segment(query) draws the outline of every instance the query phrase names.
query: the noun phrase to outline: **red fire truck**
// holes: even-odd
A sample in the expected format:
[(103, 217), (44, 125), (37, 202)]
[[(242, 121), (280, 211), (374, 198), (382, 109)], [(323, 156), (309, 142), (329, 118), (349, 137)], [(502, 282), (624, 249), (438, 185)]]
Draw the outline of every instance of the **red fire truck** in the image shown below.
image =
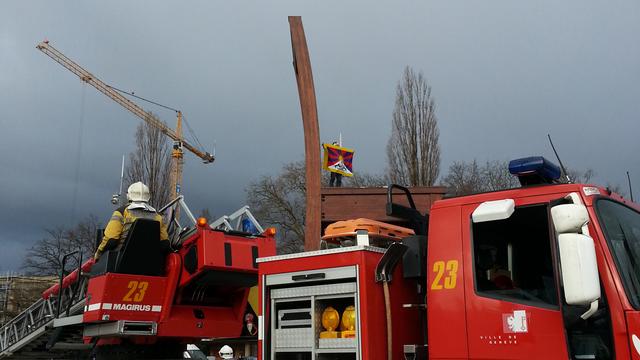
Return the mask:
[(275, 254), (275, 242), (272, 235), (254, 236), (213, 230), (202, 218), (196, 230), (182, 242), (180, 249), (167, 256), (158, 251), (156, 236), (151, 229), (158, 228), (158, 222), (137, 220), (132, 228), (133, 237), (140, 234), (138, 238), (128, 239), (123, 249), (114, 254), (108, 252), (92, 268), (82, 320), (84, 341), (95, 341), (98, 347), (107, 348), (109, 344), (117, 345), (111, 349), (130, 353), (125, 344), (139, 345), (156, 344), (166, 353), (166, 344), (175, 344), (181, 355), (185, 343), (213, 337), (237, 337), (241, 335), (250, 289), (256, 283), (257, 257), (261, 254)]
[(520, 178), (521, 188), (446, 199), (435, 202), (427, 217), (417, 211), (408, 191), (409, 207), (394, 203), (390, 186), (387, 214), (410, 219), (414, 234), (393, 241), (396, 236), (386, 236), (388, 247), (373, 246), (371, 239), (380, 237), (373, 226), (349, 229), (354, 236), (348, 245), (304, 253), (260, 258), (259, 355), (262, 360), (398, 359), (640, 359), (640, 213), (637, 206), (603, 187), (557, 182), (561, 173), (558, 167), (539, 156), (511, 161), (510, 172)]
[(205, 338), (238, 338), (248, 331), (247, 338), (251, 338), (252, 324), (247, 323), (248, 318), (253, 319), (249, 299), (251, 290), (258, 282), (258, 257), (276, 255), (274, 228), (263, 230), (245, 207), (231, 217), (239, 222), (250, 220), (247, 227), (233, 226), (227, 216), (208, 224), (205, 218), (195, 219), (180, 197), (171, 203), (182, 204), (182, 210), (190, 219), (190, 225), (183, 227), (175, 218), (170, 222), (175, 226), (173, 240), (174, 250), (168, 254), (161, 249), (159, 222), (142, 219), (135, 220), (121, 249), (106, 251), (96, 263), (91, 259), (43, 293), (42, 297), (21, 314), (0, 327), (0, 358), (27, 359), (68, 359), (72, 358), (115, 359), (181, 359), (188, 343), (196, 343)]

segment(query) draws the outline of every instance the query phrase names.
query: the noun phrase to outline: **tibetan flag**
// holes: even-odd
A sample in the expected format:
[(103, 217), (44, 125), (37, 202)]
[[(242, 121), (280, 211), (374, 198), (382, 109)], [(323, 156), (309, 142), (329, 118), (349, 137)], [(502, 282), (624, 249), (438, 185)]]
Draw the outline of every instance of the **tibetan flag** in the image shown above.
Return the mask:
[(324, 150), (324, 154), (323, 169), (349, 177), (353, 177), (352, 163), (354, 152), (354, 150), (341, 147), (337, 145), (323, 144)]

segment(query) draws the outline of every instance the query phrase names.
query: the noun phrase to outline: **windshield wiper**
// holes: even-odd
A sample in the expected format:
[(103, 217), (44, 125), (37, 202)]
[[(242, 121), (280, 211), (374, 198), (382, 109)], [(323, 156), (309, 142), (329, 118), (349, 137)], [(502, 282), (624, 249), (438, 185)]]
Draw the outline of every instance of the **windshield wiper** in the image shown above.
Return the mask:
[[(634, 288), (632, 292), (637, 304), (640, 296), (639, 289), (640, 291), (640, 283), (638, 280), (638, 274), (639, 276), (637, 260), (640, 254), (633, 248), (629, 242), (628, 237), (629, 233), (625, 230), (626, 226), (624, 226), (619, 220), (617, 223), (621, 232), (623, 245), (628, 255), (626, 257), (628, 264), (627, 268), (630, 268), (631, 272), (625, 275), (630, 279), (629, 284)], [(637, 240), (632, 235), (635, 244), (637, 244)]]

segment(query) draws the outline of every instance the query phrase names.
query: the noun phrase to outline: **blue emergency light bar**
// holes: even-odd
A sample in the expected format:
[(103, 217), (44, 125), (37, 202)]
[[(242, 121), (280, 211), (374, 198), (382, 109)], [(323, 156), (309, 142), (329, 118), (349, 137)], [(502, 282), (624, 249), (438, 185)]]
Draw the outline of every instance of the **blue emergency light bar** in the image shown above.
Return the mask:
[(512, 160), (509, 164), (509, 172), (513, 175), (517, 176), (522, 186), (542, 184), (550, 184), (555, 182), (561, 177), (561, 169), (556, 165), (541, 156), (533, 156), (535, 157), (530, 157)]

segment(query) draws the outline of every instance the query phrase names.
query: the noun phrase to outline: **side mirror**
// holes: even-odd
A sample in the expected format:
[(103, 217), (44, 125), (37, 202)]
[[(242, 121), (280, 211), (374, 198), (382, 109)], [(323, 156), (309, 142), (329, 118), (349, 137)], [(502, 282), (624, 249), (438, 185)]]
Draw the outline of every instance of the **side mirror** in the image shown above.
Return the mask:
[(601, 297), (597, 263), (593, 239), (586, 235), (573, 233), (559, 234), (558, 239), (565, 298), (569, 305), (590, 305)]
[(512, 199), (502, 199), (504, 200), (487, 201), (480, 204), (472, 213), (472, 219), (473, 223), (477, 223), (508, 219), (512, 215), (515, 209), (515, 201)]
[(555, 229), (558, 234), (571, 233), (581, 233), (582, 227), (589, 222), (589, 218), (587, 210), (585, 206), (581, 204), (561, 204), (563, 205), (558, 205), (551, 208), (551, 213)]
[(559, 252), (561, 265), (562, 278), (564, 286), (564, 293), (567, 304), (572, 305), (590, 305), (590, 309), (581, 316), (585, 320), (598, 310), (598, 300), (601, 296), (599, 278), (594, 241), (588, 234), (587, 225), (589, 221), (588, 209), (580, 203), (558, 205), (551, 208), (551, 214), (555, 229), (558, 235)]

